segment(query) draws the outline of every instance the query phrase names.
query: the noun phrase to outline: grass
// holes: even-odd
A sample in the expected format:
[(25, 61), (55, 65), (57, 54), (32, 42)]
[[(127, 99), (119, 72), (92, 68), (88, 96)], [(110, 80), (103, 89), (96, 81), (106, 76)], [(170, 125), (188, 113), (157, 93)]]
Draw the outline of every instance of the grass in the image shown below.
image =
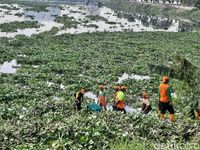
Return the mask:
[(0, 28), (1, 32), (17, 32), (18, 29), (35, 28), (39, 28), (40, 27), (40, 23), (39, 25), (38, 21), (25, 21), (21, 22), (15, 21), (13, 22), (12, 22), (0, 24)]

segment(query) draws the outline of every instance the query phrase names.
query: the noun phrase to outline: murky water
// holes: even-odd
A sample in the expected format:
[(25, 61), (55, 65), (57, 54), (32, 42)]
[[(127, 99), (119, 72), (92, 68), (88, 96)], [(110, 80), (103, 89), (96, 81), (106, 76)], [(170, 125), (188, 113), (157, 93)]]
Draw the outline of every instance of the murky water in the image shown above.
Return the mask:
[[(58, 35), (66, 33), (75, 34), (83, 33), (88, 32), (109, 32), (128, 31), (132, 32), (151, 31), (158, 31), (175, 32), (184, 31), (188, 28), (183, 25), (183, 21), (179, 20), (174, 20), (166, 18), (161, 18), (149, 16), (144, 16), (136, 14), (129, 14), (122, 12), (116, 12), (109, 8), (105, 7), (100, 7), (97, 5), (63, 5), (60, 7), (48, 7), (47, 10), (49, 11), (34, 12), (36, 11), (26, 11), (26, 8), (18, 5), (17, 4), (13, 5), (0, 4), (0, 6), (5, 6), (13, 8), (14, 7), (18, 9), (9, 10), (5, 8), (0, 8), (0, 24), (5, 23), (16, 21), (28, 21), (32, 20), (37, 21), (42, 25), (36, 29), (37, 28), (20, 29), (12, 33), (0, 32), (0, 37), (14, 37), (17, 35), (21, 34), (29, 36), (51, 30), (53, 27), (57, 27), (61, 30), (56, 34)], [(75, 28), (69, 28), (65, 30), (62, 29), (63, 24), (55, 22), (56, 16), (62, 16), (65, 15), (72, 17), (80, 24)], [(96, 15), (100, 16), (104, 18), (104, 20), (93, 20), (87, 19), (89, 15), (95, 16)]]
[(9, 62), (8, 61), (4, 62), (2, 65), (0, 63), (0, 73), (8, 74), (12, 74), (16, 72), (17, 71), (17, 67), (18, 69), (21, 65), (16, 63), (18, 62), (15, 60), (13, 60)]

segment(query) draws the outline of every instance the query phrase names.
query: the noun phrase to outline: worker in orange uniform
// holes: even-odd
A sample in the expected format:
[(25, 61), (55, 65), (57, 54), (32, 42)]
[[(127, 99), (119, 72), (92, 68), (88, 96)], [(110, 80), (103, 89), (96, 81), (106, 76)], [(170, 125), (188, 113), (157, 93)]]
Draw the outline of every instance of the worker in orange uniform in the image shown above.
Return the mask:
[(148, 114), (152, 109), (149, 101), (149, 97), (146, 91), (145, 91), (142, 96), (142, 110), (141, 110), (143, 114)]
[(171, 88), (169, 84), (169, 77), (165, 76), (164, 76), (162, 80), (162, 82), (159, 87), (159, 102), (160, 118), (161, 120), (165, 120), (166, 109), (168, 112), (169, 110), (170, 115), (169, 118), (170, 122), (174, 122), (174, 109), (172, 103)]
[(102, 107), (103, 107), (106, 112), (107, 110), (107, 98), (105, 89), (104, 85), (99, 85), (98, 99), (98, 104)]
[(116, 110), (119, 111), (124, 111), (122, 112), (126, 113), (125, 108), (125, 98), (126, 100), (125, 94), (127, 87), (125, 86), (121, 86), (121, 89), (118, 93), (117, 91), (116, 104)]

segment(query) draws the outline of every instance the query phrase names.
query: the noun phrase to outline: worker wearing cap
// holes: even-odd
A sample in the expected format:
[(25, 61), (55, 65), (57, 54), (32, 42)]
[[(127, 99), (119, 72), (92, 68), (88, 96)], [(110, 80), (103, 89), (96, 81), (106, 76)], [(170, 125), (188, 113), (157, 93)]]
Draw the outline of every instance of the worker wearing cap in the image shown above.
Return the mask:
[(79, 92), (78, 90), (78, 92), (74, 94), (75, 98), (75, 100), (76, 110), (79, 111), (82, 109), (81, 105), (83, 101), (83, 98), (85, 93), (85, 89), (83, 88), (81, 88)]
[(169, 81), (169, 77), (165, 76), (164, 76), (162, 80), (162, 82), (159, 87), (159, 102), (160, 118), (162, 120), (166, 119), (165, 118), (166, 111), (169, 111), (170, 114), (169, 119), (172, 123), (174, 120), (174, 109), (172, 105), (171, 86), (170, 88)]
[(121, 90), (117, 93), (116, 102), (116, 110), (119, 111), (123, 111), (125, 113), (126, 112), (125, 109), (125, 97), (126, 99), (125, 94), (127, 87), (125, 86), (121, 86)]
[(98, 104), (102, 107), (103, 107), (106, 112), (107, 110), (107, 98), (105, 89), (104, 85), (99, 85), (98, 99)]

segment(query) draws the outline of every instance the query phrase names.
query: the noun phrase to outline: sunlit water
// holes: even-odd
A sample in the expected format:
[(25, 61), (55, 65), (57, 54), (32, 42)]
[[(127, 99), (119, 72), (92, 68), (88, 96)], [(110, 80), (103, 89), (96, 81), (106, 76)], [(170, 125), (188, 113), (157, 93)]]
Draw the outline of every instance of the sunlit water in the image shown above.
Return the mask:
[[(54, 26), (59, 28), (57, 35), (63, 34), (65, 33), (76, 34), (88, 32), (113, 32), (128, 31), (132, 32), (151, 31), (157, 31), (176, 32), (180, 31), (180, 20), (171, 20), (167, 18), (162, 18), (143, 16), (135, 14), (136, 15), (129, 15), (128, 13), (129, 18), (124, 17), (128, 15), (122, 12), (118, 12), (114, 11), (109, 8), (105, 7), (99, 7), (96, 5), (63, 5), (60, 7), (48, 7), (47, 10), (49, 11), (34, 12), (36, 11), (26, 11), (26, 8), (16, 4), (11, 6), (11, 5), (0, 4), (0, 6), (5, 6), (18, 8), (18, 10), (9, 10), (0, 8), (0, 24), (5, 23), (16, 21), (28, 21), (32, 20), (37, 21), (42, 25), (36, 29), (37, 28), (20, 29), (12, 33), (0, 32), (0, 37), (14, 37), (17, 35), (22, 34), (28, 36), (30, 36), (34, 34), (38, 34), (46, 31), (50, 31)], [(55, 22), (56, 16), (62, 16), (65, 15), (72, 17), (80, 24), (75, 28), (70, 28), (63, 30), (62, 28), (63, 24)], [(107, 21), (98, 20), (96, 21), (92, 21), (86, 17), (90, 15), (97, 15), (105, 18)], [(88, 25), (96, 25), (98, 28), (92, 27), (88, 27)], [(16, 14), (20, 14), (22, 16), (17, 16)]]

